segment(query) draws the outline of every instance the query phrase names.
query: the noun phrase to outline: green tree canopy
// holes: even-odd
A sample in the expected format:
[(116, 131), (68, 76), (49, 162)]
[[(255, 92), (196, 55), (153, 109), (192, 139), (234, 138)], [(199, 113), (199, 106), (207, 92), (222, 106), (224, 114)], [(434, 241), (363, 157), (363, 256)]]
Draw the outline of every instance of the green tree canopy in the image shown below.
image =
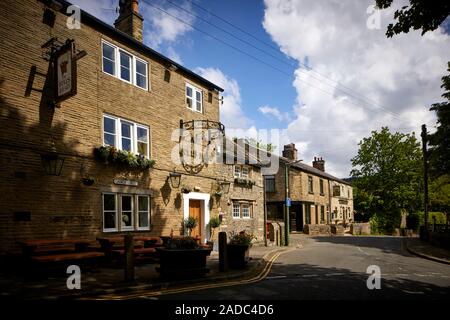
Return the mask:
[[(440, 103), (433, 104), (430, 110), (435, 111), (437, 116), (437, 123), (438, 121), (437, 131), (429, 136), (430, 154), (430, 171), (433, 177), (438, 177), (442, 175), (450, 175), (450, 74), (448, 74), (442, 78), (443, 83), (441, 87), (445, 89), (445, 93), (441, 96), (447, 100)], [(448, 72), (450, 73), (450, 62), (448, 64)]]
[[(409, 6), (404, 6), (400, 9), (395, 11), (394, 16), (395, 24), (389, 24), (386, 33), (387, 37), (391, 37), (396, 34), (409, 32), (412, 27), (415, 30), (422, 29), (422, 35), (428, 31), (432, 31), (439, 27), (450, 14), (450, 1), (446, 0), (437, 0), (433, 1), (427, 0), (410, 0)], [(394, 0), (375, 0), (377, 7), (381, 9), (389, 8), (392, 4)]]
[(354, 179), (356, 208), (365, 212), (376, 219), (380, 231), (389, 232), (400, 225), (401, 210), (413, 211), (419, 209), (421, 198), (421, 189), (420, 185), (422, 168), (421, 161), (422, 157), (420, 145), (413, 134), (391, 133), (387, 127), (383, 127), (380, 132), (373, 131), (371, 136), (362, 140), (359, 144), (358, 155), (351, 160), (353, 168), (351, 175), (357, 179)]

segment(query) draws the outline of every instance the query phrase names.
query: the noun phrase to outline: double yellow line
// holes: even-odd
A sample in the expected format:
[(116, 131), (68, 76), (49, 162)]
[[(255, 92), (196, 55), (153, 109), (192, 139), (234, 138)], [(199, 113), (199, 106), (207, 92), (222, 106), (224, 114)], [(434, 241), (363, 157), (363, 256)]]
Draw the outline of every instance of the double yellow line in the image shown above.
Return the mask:
[(158, 296), (182, 293), (201, 290), (221, 287), (225, 287), (248, 284), (254, 283), (263, 280), (269, 273), (275, 260), (282, 254), (295, 250), (294, 248), (288, 250), (276, 252), (270, 259), (266, 260), (266, 257), (275, 251), (268, 252), (262, 259), (267, 261), (265, 266), (261, 272), (257, 275), (249, 279), (240, 280), (236, 280), (227, 282), (210, 284), (197, 285), (188, 287), (169, 289), (157, 291), (147, 292), (139, 292), (127, 294), (123, 295), (111, 294), (90, 298), (89, 300), (123, 300), (140, 298), (147, 297), (154, 297)]

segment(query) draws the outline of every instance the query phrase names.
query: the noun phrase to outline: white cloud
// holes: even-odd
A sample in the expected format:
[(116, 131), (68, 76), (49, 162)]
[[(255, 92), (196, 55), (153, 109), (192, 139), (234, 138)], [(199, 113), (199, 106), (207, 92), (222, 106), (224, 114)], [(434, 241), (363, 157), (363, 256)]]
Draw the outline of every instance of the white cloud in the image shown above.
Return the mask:
[(70, 0), (72, 4), (80, 6), (81, 9), (89, 13), (99, 19), (109, 24), (113, 25), (113, 23), (117, 17), (116, 9), (119, 4), (119, 0), (98, 0), (94, 1), (90, 0)]
[[(385, 35), (386, 25), (392, 21), (394, 8), (381, 11), (381, 29), (369, 30), (366, 26), (366, 21), (369, 16), (366, 12), (367, 7), (373, 4), (373, 0), (357, 1), (323, 0), (318, 1), (300, 0), (265, 0), (265, 10), (263, 26), (284, 53), (302, 63), (308, 61), (314, 72), (301, 67), (295, 71), (293, 85), (297, 92), (297, 100), (293, 107), (296, 117), (288, 125), (284, 142), (297, 142), (300, 157), (309, 163), (314, 156), (321, 156), (327, 161), (326, 168), (330, 173), (343, 177), (348, 176), (351, 168), (350, 159), (357, 154), (357, 143), (364, 137), (386, 125), (395, 130), (406, 132), (419, 131), (422, 123), (434, 123), (434, 114), (428, 110), (431, 104), (441, 100), (441, 77), (445, 74), (450, 48), (450, 37), (439, 29), (422, 37), (419, 30), (388, 39)], [(337, 85), (336, 81), (352, 90)], [(324, 79), (322, 74), (331, 80)]]
[(264, 106), (258, 108), (258, 109), (262, 114), (272, 116), (279, 120), (280, 121), (287, 120), (289, 119), (289, 115), (287, 113), (283, 113), (276, 107), (271, 107), (266, 105)]
[(238, 83), (235, 79), (230, 78), (219, 69), (215, 68), (200, 68), (200, 67), (193, 70), (198, 74), (215, 84), (224, 89), (223, 98), (223, 103), (220, 107), (220, 116), (221, 122), (225, 124), (226, 128), (236, 128), (245, 130), (251, 128), (251, 120), (246, 117), (241, 105), (242, 101), (241, 100), (240, 89)]
[[(194, 16), (190, 15), (186, 12), (167, 3), (159, 1), (149, 0), (149, 3), (142, 1), (140, 3), (140, 10), (145, 19), (144, 22), (144, 41), (157, 50), (162, 44), (171, 44), (176, 42), (188, 32), (192, 30), (192, 27), (188, 25), (193, 24), (195, 20)], [(190, 2), (182, 2), (184, 3), (176, 4), (188, 11), (193, 11)], [(166, 11), (167, 13), (163, 12), (162, 10)]]

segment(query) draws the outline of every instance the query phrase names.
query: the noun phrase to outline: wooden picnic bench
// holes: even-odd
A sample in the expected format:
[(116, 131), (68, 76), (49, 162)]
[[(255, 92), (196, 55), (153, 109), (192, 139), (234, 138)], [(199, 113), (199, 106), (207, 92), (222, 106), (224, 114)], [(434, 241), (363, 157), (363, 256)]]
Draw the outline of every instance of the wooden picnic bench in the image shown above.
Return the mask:
[(103, 252), (89, 250), (90, 241), (85, 239), (40, 239), (38, 240), (32, 240), (18, 241), (18, 244), (22, 247), (22, 251), (25, 263), (35, 271), (47, 271), (51, 267), (55, 267), (64, 262), (65, 263), (72, 262), (78, 264), (95, 263), (104, 256)]
[[(134, 241), (134, 245), (133, 252), (137, 260), (150, 260), (146, 258), (154, 259), (156, 254), (156, 247), (161, 246), (161, 242), (159, 237), (139, 236), (133, 237)], [(98, 237), (97, 240), (100, 244), (102, 250), (109, 259), (112, 260), (116, 258), (123, 259), (125, 255), (124, 238), (123, 236), (116, 236), (112, 237)]]

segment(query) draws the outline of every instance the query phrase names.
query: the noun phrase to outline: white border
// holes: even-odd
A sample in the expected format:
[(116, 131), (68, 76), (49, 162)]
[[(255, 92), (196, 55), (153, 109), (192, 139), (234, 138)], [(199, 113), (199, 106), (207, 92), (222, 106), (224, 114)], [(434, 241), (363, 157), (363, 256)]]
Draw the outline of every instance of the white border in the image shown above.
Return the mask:
[(203, 200), (203, 206), (201, 214), (203, 215), (202, 223), (201, 227), (204, 232), (205, 238), (205, 244), (210, 238), (210, 233), (207, 227), (210, 219), (210, 194), (194, 192), (191, 192), (187, 194), (183, 194), (183, 218), (185, 219), (189, 217), (189, 199), (198, 200)]

